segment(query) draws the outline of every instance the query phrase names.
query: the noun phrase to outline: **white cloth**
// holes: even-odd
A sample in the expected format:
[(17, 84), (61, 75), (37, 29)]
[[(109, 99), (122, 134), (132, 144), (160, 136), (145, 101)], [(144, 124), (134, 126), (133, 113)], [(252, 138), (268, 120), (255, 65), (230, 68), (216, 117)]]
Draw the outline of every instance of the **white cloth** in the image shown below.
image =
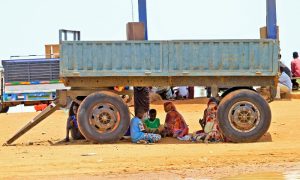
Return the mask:
[(292, 90), (292, 83), (290, 77), (284, 72), (282, 72), (280, 77), (279, 78), (279, 83), (283, 84), (283, 85), (287, 86), (290, 91)]
[(188, 87), (186, 86), (180, 86), (178, 89), (178, 95), (182, 97), (187, 97), (188, 95)]

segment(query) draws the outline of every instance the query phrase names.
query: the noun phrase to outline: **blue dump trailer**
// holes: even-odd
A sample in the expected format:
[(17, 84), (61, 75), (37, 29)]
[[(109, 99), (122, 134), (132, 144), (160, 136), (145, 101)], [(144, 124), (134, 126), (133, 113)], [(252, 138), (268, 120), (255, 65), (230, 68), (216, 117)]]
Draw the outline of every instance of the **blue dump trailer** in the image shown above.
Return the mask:
[(56, 97), (56, 89), (66, 89), (59, 79), (59, 59), (43, 58), (41, 59), (22, 59), (6, 60), (2, 60), (3, 70), (1, 73), (1, 93), (0, 112), (8, 112), (9, 107), (18, 105), (23, 104), (27, 106), (41, 104), (48, 104), (52, 102)]
[[(126, 132), (130, 123), (130, 113), (128, 107), (120, 97), (120, 92), (113, 91), (108, 87), (121, 86), (205, 86), (212, 88), (212, 95), (220, 100), (217, 112), (217, 117), (220, 128), (227, 139), (233, 142), (252, 142), (257, 140), (267, 132), (271, 122), (271, 112), (268, 102), (252, 87), (257, 86), (264, 87), (269, 91), (270, 99), (275, 98), (277, 83), (279, 46), (277, 40), (259, 40), (193, 40), (171, 41), (62, 41), (60, 45), (60, 78), (65, 85), (71, 89), (57, 91), (57, 100), (27, 124), (5, 143), (10, 144), (60, 107), (68, 106), (68, 98), (79, 104), (77, 116), (79, 129), (86, 139), (100, 143), (113, 142), (119, 140)], [(220, 88), (228, 89), (220, 95), (219, 91)], [(122, 93), (127, 94), (124, 90)]]
[[(277, 84), (279, 46), (276, 40), (179, 40), (177, 41), (62, 41), (61, 46), (60, 77), (66, 86), (72, 87), (67, 91), (59, 91), (59, 103), (65, 106), (67, 97), (80, 104), (78, 115), (78, 122), (80, 130), (87, 139), (96, 142), (111, 142), (119, 140), (125, 133), (130, 123), (130, 113), (127, 106), (115, 92), (109, 91), (105, 88), (115, 86), (208, 86), (212, 88), (212, 94), (220, 99), (217, 117), (219, 121), (221, 130), (228, 139), (233, 142), (250, 142), (255, 141), (268, 131), (271, 120), (271, 109), (266, 101), (252, 86), (263, 86), (268, 88), (272, 97), (274, 97)], [(228, 88), (222, 95), (218, 96), (219, 88)]]
[[(254, 76), (271, 77), (277, 75), (278, 67), (278, 55), (279, 47), (275, 40), (200, 40), (198, 41), (194, 40), (192, 41), (126, 41), (104, 42), (77, 41), (75, 42), (63, 42), (61, 55), (62, 59), (60, 69), (60, 74), (62, 78), (77, 77), (97, 77), (101, 78), (108, 77), (170, 77), (179, 77), (188, 76), (197, 77), (201, 82), (201, 77), (212, 76), (216, 77), (249, 76)], [(108, 85), (114, 85), (113, 81)]]

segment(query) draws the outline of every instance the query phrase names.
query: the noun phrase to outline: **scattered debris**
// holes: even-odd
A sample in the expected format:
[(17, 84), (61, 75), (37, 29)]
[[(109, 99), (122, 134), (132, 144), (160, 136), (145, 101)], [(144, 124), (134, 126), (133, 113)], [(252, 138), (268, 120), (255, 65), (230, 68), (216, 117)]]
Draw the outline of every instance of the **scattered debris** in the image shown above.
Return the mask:
[(50, 145), (54, 145), (54, 143), (52, 141), (48, 140), (48, 142)]
[(95, 153), (84, 153), (86, 154), (81, 154), (81, 156), (93, 156), (97, 154)]

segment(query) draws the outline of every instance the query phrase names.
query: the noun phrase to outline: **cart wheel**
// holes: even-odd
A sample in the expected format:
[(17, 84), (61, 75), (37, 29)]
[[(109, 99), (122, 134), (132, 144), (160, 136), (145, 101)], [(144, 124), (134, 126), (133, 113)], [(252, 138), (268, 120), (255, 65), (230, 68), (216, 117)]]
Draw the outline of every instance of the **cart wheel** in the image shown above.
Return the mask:
[(257, 140), (264, 135), (267, 131), (270, 125), (271, 121), (271, 111), (269, 106), (265, 99), (257, 93), (253, 91), (244, 89), (234, 91), (225, 96), (221, 101), (219, 105), (217, 115), (220, 127), (226, 138), (233, 142), (252, 142)]
[(118, 95), (111, 92), (107, 92), (97, 92), (90, 95), (85, 98), (80, 105), (77, 116), (78, 120), (78, 124), (80, 131), (86, 139), (95, 142), (103, 143), (110, 142), (114, 142), (120, 139), (126, 132), (129, 126), (130, 121), (129, 110), (127, 106), (123, 101)]

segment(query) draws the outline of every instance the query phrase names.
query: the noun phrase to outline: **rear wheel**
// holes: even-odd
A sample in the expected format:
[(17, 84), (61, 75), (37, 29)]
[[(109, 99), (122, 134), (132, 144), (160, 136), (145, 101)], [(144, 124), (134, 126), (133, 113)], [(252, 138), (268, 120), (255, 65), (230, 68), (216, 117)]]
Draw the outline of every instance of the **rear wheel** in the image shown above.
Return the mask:
[(108, 142), (114, 142), (120, 139), (126, 132), (129, 126), (130, 121), (129, 110), (127, 106), (119, 96), (111, 92), (96, 92), (86, 97), (82, 102), (79, 107), (78, 114), (78, 123), (80, 131), (86, 139), (95, 142), (103, 143)]
[(233, 142), (252, 142), (257, 140), (266, 133), (270, 125), (271, 121), (271, 111), (269, 106), (267, 102), (257, 93), (251, 90), (247, 90), (243, 89), (234, 91), (225, 96), (221, 101), (218, 108), (218, 117), (220, 128), (224, 134), (226, 138)]

